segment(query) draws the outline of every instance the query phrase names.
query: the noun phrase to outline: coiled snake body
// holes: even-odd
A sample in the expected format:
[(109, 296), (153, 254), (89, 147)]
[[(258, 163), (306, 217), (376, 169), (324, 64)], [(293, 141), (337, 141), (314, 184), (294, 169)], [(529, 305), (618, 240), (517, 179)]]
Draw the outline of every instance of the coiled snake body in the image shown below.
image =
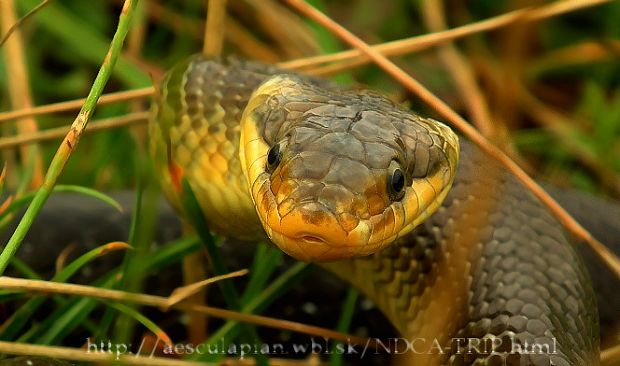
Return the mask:
[(152, 146), (157, 172), (168, 198), (179, 208), (180, 176), (188, 181), (203, 210), (211, 229), (225, 235), (249, 240), (265, 236), (294, 258), (322, 262), (323, 266), (352, 283), (373, 299), (412, 346), (406, 354), (411, 364), (566, 365), (598, 365), (598, 325), (596, 305), (587, 273), (564, 231), (551, 214), (505, 170), (465, 140), (460, 142), (460, 159), (457, 137), (441, 123), (417, 116), (372, 93), (343, 91), (328, 83), (259, 64), (236, 61), (224, 63), (194, 57), (170, 70), (159, 89), (150, 125)]

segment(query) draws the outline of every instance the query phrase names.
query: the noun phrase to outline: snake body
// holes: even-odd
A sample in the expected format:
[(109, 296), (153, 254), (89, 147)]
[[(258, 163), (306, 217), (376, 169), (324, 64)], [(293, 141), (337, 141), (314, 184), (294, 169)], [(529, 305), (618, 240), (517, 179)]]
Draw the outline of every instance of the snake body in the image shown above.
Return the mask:
[(180, 209), (181, 179), (186, 179), (197, 198), (211, 229), (224, 235), (245, 239), (268, 238), (296, 258), (323, 262), (324, 267), (361, 289), (376, 303), (409, 342), (406, 362), (421, 365), (597, 365), (599, 349), (597, 310), (588, 275), (566, 234), (552, 215), (504, 169), (465, 140), (460, 143), (460, 164), (456, 137), (441, 123), (418, 116), (373, 93), (344, 91), (324, 81), (285, 72), (274, 67), (249, 62), (233, 61), (226, 63), (195, 57), (176, 65), (162, 81), (150, 122), (151, 146), (157, 174), (169, 199)]

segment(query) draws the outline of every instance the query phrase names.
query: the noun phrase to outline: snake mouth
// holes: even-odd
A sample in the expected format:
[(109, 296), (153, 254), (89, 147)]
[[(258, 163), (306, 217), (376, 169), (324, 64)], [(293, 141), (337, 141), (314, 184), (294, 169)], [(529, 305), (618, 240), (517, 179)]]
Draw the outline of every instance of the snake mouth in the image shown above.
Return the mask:
[[(262, 218), (265, 229), (272, 242), (294, 258), (307, 261), (320, 262), (347, 258), (362, 255), (366, 252), (364, 247), (370, 247), (367, 236), (363, 227), (358, 227), (352, 230), (348, 231), (343, 228), (336, 217), (325, 207), (316, 203), (307, 203), (298, 205), (289, 212), (282, 216), (274, 209), (272, 215), (258, 214)], [(269, 201), (274, 198), (271, 194), (270, 190), (266, 190), (265, 200)]]
[(332, 238), (326, 238), (322, 237), (317, 234), (297, 234), (289, 235), (279, 231), (272, 227), (266, 226), (266, 230), (269, 237), (273, 243), (290, 256), (299, 260), (311, 262), (324, 262), (338, 260), (360, 256), (365, 250), (360, 249), (360, 243), (353, 241), (346, 241), (346, 238), (336, 241)]
[(300, 237), (300, 240), (309, 244), (325, 244), (325, 240), (319, 237), (312, 235), (304, 235)]

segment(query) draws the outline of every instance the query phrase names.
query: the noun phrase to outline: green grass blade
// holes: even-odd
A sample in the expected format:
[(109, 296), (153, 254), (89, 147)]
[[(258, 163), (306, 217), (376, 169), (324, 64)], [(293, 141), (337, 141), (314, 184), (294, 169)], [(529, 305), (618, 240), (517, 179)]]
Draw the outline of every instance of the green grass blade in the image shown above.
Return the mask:
[[(70, 300), (65, 304), (55, 309), (41, 324), (41, 332), (34, 334), (28, 339), (23, 341), (46, 345), (58, 343), (77, 328), (81, 326), (86, 319), (96, 306), (98, 301), (92, 298), (75, 298)], [(96, 281), (95, 286), (103, 288), (110, 288), (117, 280), (115, 271)]]
[(14, 268), (22, 274), (24, 278), (40, 280), (41, 278), (38, 273), (29, 266), (24, 262), (18, 258), (14, 257), (11, 262), (12, 267)]
[[(0, 331), (0, 340), (8, 341), (14, 339), (28, 322), (33, 314), (45, 301), (47, 297), (41, 296), (34, 296), (20, 307), (3, 325)], [(115, 243), (111, 243), (98, 247), (84, 254), (72, 262), (50, 280), (56, 282), (65, 282), (80, 269), (95, 259), (113, 250), (124, 249), (128, 247)], [(12, 262), (15, 263), (15, 257)]]
[[(158, 190), (152, 185), (148, 185), (144, 189), (140, 189), (136, 199), (128, 241), (135, 250), (127, 253), (124, 259), (123, 268), (123, 276), (117, 288), (118, 289), (130, 292), (142, 292), (144, 285), (144, 280), (146, 273), (138, 270), (147, 261), (153, 239), (153, 235), (156, 224), (158, 212), (157, 206), (159, 195)], [(114, 334), (113, 339), (118, 343), (128, 343), (132, 337), (135, 323), (134, 318), (121, 315), (117, 320), (114, 329)], [(127, 307), (138, 309), (138, 305), (128, 303)], [(140, 174), (142, 174), (141, 168), (136, 168), (139, 173), (138, 182), (142, 181)], [(151, 183), (155, 180), (149, 180)]]
[(108, 302), (107, 305), (114, 308), (122, 313), (127, 316), (130, 317), (141, 324), (155, 335), (160, 339), (163, 339), (165, 343), (171, 343), (169, 338), (163, 330), (154, 322), (142, 314), (134, 308), (124, 304), (112, 302)]
[(241, 300), (242, 304), (247, 304), (252, 299), (258, 296), (273, 273), (280, 263), (283, 256), (283, 252), (273, 246), (266, 244), (260, 244), (256, 250), (253, 263), (250, 269), (250, 276), (248, 284), (242, 296)]
[[(76, 185), (56, 185), (53, 190), (54, 193), (67, 192), (72, 192), (82, 194), (99, 200), (110, 205), (120, 212), (124, 211), (119, 202), (113, 198), (105, 194), (90, 188)], [(37, 192), (29, 192), (12, 202), (2, 216), (12, 213), (31, 202), (35, 196)]]
[(54, 193), (65, 192), (69, 192), (78, 193), (96, 199), (109, 205), (116, 209), (118, 211), (122, 213), (123, 209), (120, 203), (116, 200), (108, 195), (91, 188), (75, 185), (56, 185), (53, 191)]
[[(185, 178), (183, 181), (183, 186), (182, 203), (188, 217), (196, 231), (208, 250), (215, 275), (221, 275), (229, 273), (220, 251), (215, 245), (215, 241), (208, 228), (206, 219), (202, 212), (191, 187)], [(218, 281), (218, 285), (228, 306), (233, 310), (241, 310), (241, 301), (236, 289), (230, 281)], [(261, 344), (255, 327), (250, 325), (243, 324), (244, 331), (241, 335), (243, 340), (252, 344)], [(258, 354), (254, 356), (258, 365), (268, 365), (268, 357), (263, 354)]]
[[(223, 275), (230, 272), (228, 269), (220, 252), (216, 245), (215, 240), (208, 228), (207, 222), (198, 203), (191, 187), (188, 182), (184, 178), (183, 185), (182, 204), (187, 213), (187, 217), (206, 247), (212, 260), (213, 269), (214, 275)], [(230, 282), (221, 280), (218, 284), (223, 294), (225, 300), (230, 307), (236, 310), (240, 308), (239, 296), (236, 290)]]
[(41, 327), (44, 331), (35, 341), (36, 344), (50, 345), (58, 343), (77, 328), (80, 327), (97, 305), (97, 301), (90, 298), (83, 298), (79, 299), (72, 299), (66, 306), (58, 308), (48, 317)]
[[(355, 288), (351, 287), (348, 291), (345, 301), (342, 307), (341, 315), (336, 328), (337, 331), (343, 333), (347, 333), (351, 324), (351, 323), (355, 309), (355, 306), (359, 293)], [(334, 352), (330, 358), (330, 366), (339, 366), (343, 365), (343, 352)], [(337, 345), (339, 344), (342, 345), (342, 342), (338, 342)]]
[(121, 52), (123, 43), (129, 29), (131, 18), (138, 1), (126, 0), (119, 19), (117, 30), (111, 42), (109, 50), (83, 106), (74, 122), (68, 135), (62, 143), (53, 158), (44, 180), (43, 184), (36, 194), (19, 224), (0, 255), (0, 275), (4, 273), (6, 268), (25, 237), (33, 222), (51, 193), (72, 153), (77, 147), (79, 139), (87, 124), (96, 106), (97, 101), (101, 95), (105, 86), (111, 75), (112, 71)]
[[(309, 263), (298, 262), (276, 279), (257, 296), (242, 308), (241, 312), (259, 314), (267, 308), (270, 304), (288, 291), (295, 285), (301, 281), (310, 271), (312, 267)], [(217, 330), (204, 344), (214, 344), (219, 342), (223, 339), (232, 339), (242, 330), (240, 322), (232, 321), (227, 321), (224, 325)], [(188, 357), (193, 360), (208, 361), (214, 361), (221, 358), (224, 355), (210, 354), (204, 354), (200, 355), (196, 354)]]
[[(145, 272), (156, 270), (160, 270), (167, 266), (179, 261), (186, 255), (202, 248), (202, 245), (196, 236), (190, 236), (173, 241), (163, 246), (152, 256), (148, 256), (146, 262), (142, 264), (139, 270)], [(35, 296), (27, 302), (6, 322), (4, 327), (0, 332), (0, 339), (5, 340), (14, 340), (17, 336), (24, 325), (28, 323), (33, 312), (45, 301), (45, 297), (41, 296)], [(59, 282), (63, 282), (70, 278), (79, 268), (101, 255), (106, 251), (102, 247), (98, 247), (81, 256), (66, 267), (52, 280)], [(93, 308), (90, 305), (73, 299), (66, 303), (53, 313), (46, 325), (53, 323), (53, 316), (59, 316), (69, 311), (73, 314), (80, 314), (79, 310), (68, 310), (72, 307), (80, 307), (82, 312)], [(119, 267), (108, 273), (104, 278), (115, 278), (119, 272)], [(55, 334), (49, 334), (46, 339), (57, 339), (59, 333), (56, 330)], [(30, 340), (42, 331), (33, 333), (24, 340)], [(103, 283), (106, 279), (98, 281)], [(44, 326), (38, 329), (45, 329)], [(16, 294), (9, 294), (8, 296)]]

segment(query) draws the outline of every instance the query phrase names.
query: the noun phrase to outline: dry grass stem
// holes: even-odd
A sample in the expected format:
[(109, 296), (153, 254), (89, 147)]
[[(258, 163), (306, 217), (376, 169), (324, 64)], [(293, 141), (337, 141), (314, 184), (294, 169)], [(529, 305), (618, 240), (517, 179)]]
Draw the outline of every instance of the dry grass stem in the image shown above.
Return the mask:
[[(250, 58), (270, 63), (275, 63), (282, 58), (264, 43), (231, 17), (225, 17), (225, 32), (224, 36), (231, 44), (236, 46), (239, 52)], [(148, 16), (155, 21), (170, 27), (179, 36), (189, 35), (196, 39), (204, 40), (204, 33), (205, 25), (204, 21), (190, 19), (179, 14), (157, 2), (147, 2), (147, 8)]]
[(534, 121), (542, 126), (551, 133), (565, 146), (572, 152), (579, 162), (592, 171), (600, 180), (603, 184), (617, 195), (620, 195), (620, 177), (612, 170), (601, 163), (595, 153), (585, 145), (581, 143), (577, 137), (579, 132), (570, 118), (555, 110), (539, 100), (525, 89), (525, 86), (521, 85), (518, 89), (517, 96), (519, 103), (525, 107), (524, 110), (532, 117)]
[(227, 0), (209, 0), (208, 5), (207, 20), (205, 30), (203, 54), (208, 57), (219, 57), (221, 54), (225, 30), (226, 6)]
[(75, 243), (71, 243), (65, 247), (56, 258), (55, 263), (55, 273), (57, 274), (62, 271), (68, 261), (69, 256), (75, 251), (77, 247)]
[[(510, 12), (491, 18), (440, 32), (418, 36), (373, 46), (375, 50), (386, 56), (392, 56), (403, 55), (431, 47), (466, 36), (499, 28), (519, 22), (526, 22), (539, 21), (576, 10), (606, 3), (613, 0), (565, 0), (538, 7), (526, 8)], [(371, 61), (362, 51), (355, 49), (326, 55), (315, 56), (279, 63), (280, 68), (301, 69), (318, 66), (320, 64), (341, 61), (354, 61), (347, 66), (367, 64)]]
[(546, 53), (539, 58), (532, 61), (528, 67), (528, 74), (540, 74), (546, 71), (560, 68), (605, 61), (620, 59), (620, 41), (616, 40), (607, 40), (603, 41), (588, 41), (575, 45), (571, 45), (555, 50), (550, 51)]
[[(146, 349), (144, 355), (136, 354), (122, 353), (123, 348), (121, 344), (116, 351), (113, 347), (108, 353), (108, 349), (102, 350), (99, 348), (95, 351), (79, 348), (59, 347), (0, 341), (0, 353), (8, 355), (23, 356), (46, 357), (58, 359), (87, 362), (94, 362), (98, 364), (128, 365), (149, 366), (233, 366), (252, 366), (256, 364), (253, 359), (245, 359), (241, 360), (228, 358), (219, 363), (207, 362), (199, 362), (180, 360), (172, 358), (157, 357), (153, 356), (155, 350), (151, 348)], [(314, 355), (305, 360), (290, 360), (274, 358), (269, 358), (269, 364), (273, 366), (320, 366), (324, 365), (316, 355)]]
[(601, 351), (600, 358), (601, 362), (601, 366), (616, 366), (620, 364), (620, 344), (617, 344)]
[[(472, 122), (484, 136), (491, 137), (496, 137), (487, 102), (476, 80), (476, 77), (471, 67), (466, 59), (458, 50), (452, 42), (447, 42), (440, 46), (438, 50), (438, 54), (441, 61), (455, 83), (457, 90), (464, 101), (466, 109), (471, 117)], [(424, 18), (430, 31), (437, 33), (446, 29), (445, 11), (441, 0), (422, 1), (421, 6)]]
[(296, 15), (277, 1), (271, 0), (247, 0), (243, 2), (232, 1), (230, 5), (239, 8), (242, 3), (246, 3), (250, 6), (242, 8), (241, 12), (246, 12), (255, 13), (255, 17), (257, 24), (269, 37), (275, 41), (283, 54), (288, 58), (295, 58), (315, 54), (319, 52), (320, 48), (310, 28)]
[(281, 60), (280, 55), (272, 50), (271, 48), (240, 24), (232, 18), (229, 17), (225, 19), (226, 21), (226, 36), (230, 43), (235, 45), (240, 52), (253, 59), (268, 63), (275, 63)]
[[(2, 31), (8, 35), (12, 33), (12, 37), (6, 39), (4, 51), (5, 53), (8, 83), (9, 87), (8, 91), (13, 109), (24, 109), (31, 108), (33, 104), (31, 95), (29, 78), (26, 63), (21, 33), (17, 25), (22, 24), (17, 21), (14, 0), (5, 0), (0, 3), (0, 11), (1, 27)], [(28, 147), (21, 147), (22, 165), (28, 169), (32, 169), (32, 177), (30, 183), (32, 187), (37, 187), (41, 185), (43, 181), (43, 164), (39, 149), (36, 145)], [(34, 133), (38, 130), (37, 123), (32, 117), (25, 117), (18, 121), (16, 129), (19, 134), (29, 134)], [(44, 6), (43, 2), (39, 7)]]
[[(185, 304), (202, 305), (206, 305), (207, 296), (207, 288), (200, 286), (194, 286), (207, 276), (207, 272), (208, 264), (203, 252), (194, 252), (183, 257), (182, 262), (182, 273), (183, 283), (187, 285), (177, 290), (180, 292), (179, 300), (184, 299)], [(208, 329), (207, 328), (209, 320), (205, 314), (196, 312), (189, 312), (187, 315), (187, 339), (193, 343), (198, 343), (207, 338)], [(170, 303), (166, 306), (165, 310), (168, 310), (172, 304), (179, 301), (169, 298)], [(187, 296), (183, 296), (183, 289), (188, 289), (192, 292), (193, 287), (195, 290)], [(170, 297), (174, 297), (177, 292), (175, 289)], [(183, 233), (188, 235), (188, 232)]]
[[(138, 293), (132, 293), (116, 290), (106, 289), (82, 285), (52, 282), (39, 280), (31, 280), (1, 276), (0, 281), (0, 288), (4, 289), (31, 292), (40, 292), (46, 294), (66, 294), (75, 296), (88, 297), (105, 300), (124, 302), (130, 302), (162, 309), (167, 309), (170, 301), (168, 297), (164, 297)], [(283, 329), (360, 345), (374, 344), (373, 340), (357, 337), (328, 329), (289, 321), (217, 308), (208, 306), (182, 303), (176, 303), (169, 308), (174, 309), (202, 313), (211, 316), (269, 327)]]
[[(61, 127), (49, 129), (30, 134), (24, 134), (8, 137), (0, 138), (0, 150), (25, 144), (44, 141), (59, 139), (63, 137), (67, 134), (67, 126), (61, 126)], [(137, 113), (128, 114), (123, 116), (107, 118), (107, 119), (96, 120), (91, 123), (86, 131), (88, 133), (107, 130), (129, 125), (136, 125), (142, 123), (147, 123), (149, 112), (135, 112)]]
[(194, 366), (217, 365), (212, 363), (186, 361), (167, 358), (148, 356), (141, 356), (121, 353), (117, 354), (112, 350), (109, 352), (99, 350), (92, 352), (88, 350), (64, 347), (48, 346), (19, 343), (0, 341), (0, 354), (31, 356), (45, 357), (77, 361), (117, 364), (119, 362), (124, 365), (153, 366)]
[(126, 54), (130, 57), (134, 59), (140, 59), (140, 57), (146, 35), (147, 28), (145, 12), (145, 4), (146, 3), (142, 2), (138, 4), (135, 17), (131, 28), (128, 34), (127, 39)]
[[(81, 108), (86, 99), (84, 98), (79, 99), (51, 104), (36, 107), (5, 112), (0, 113), (0, 123), (6, 121), (31, 116), (36, 116), (46, 114), (57, 113)], [(152, 95), (155, 91), (154, 87), (146, 87), (144, 88), (111, 93), (101, 96), (96, 105), (100, 105), (143, 98)]]

